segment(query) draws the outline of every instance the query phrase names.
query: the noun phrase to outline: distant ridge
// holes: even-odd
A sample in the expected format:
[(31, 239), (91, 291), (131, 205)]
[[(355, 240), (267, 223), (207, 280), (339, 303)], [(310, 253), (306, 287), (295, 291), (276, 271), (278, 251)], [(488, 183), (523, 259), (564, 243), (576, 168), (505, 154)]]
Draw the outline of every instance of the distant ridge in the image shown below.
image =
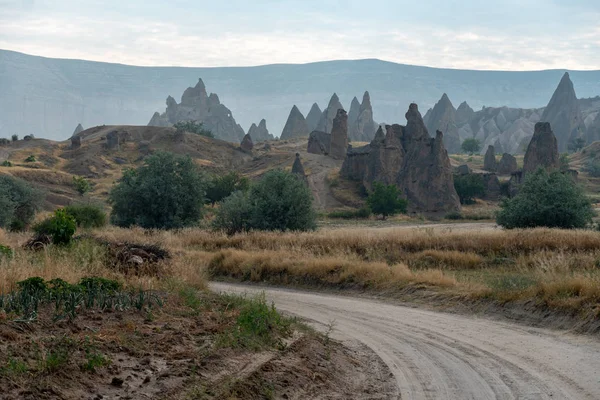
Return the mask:
[[(118, 124), (146, 124), (154, 111), (164, 109), (164, 100), (168, 95), (177, 96), (201, 78), (231, 110), (245, 131), (255, 122), (265, 118), (272, 132), (281, 132), (291, 107), (295, 104), (305, 116), (314, 103), (327, 104), (332, 92), (337, 93), (343, 106), (349, 109), (352, 98), (357, 94), (369, 90), (375, 120), (379, 122), (404, 122), (403, 112), (411, 101), (418, 103), (422, 111), (434, 106), (444, 92), (458, 103), (465, 101), (476, 111), (483, 106), (502, 106), (532, 108), (546, 105), (565, 70), (555, 70), (523, 72), (454, 70), (406, 65), (373, 59), (344, 61), (328, 61), (306, 64), (284, 64), (247, 67), (192, 68), (182, 67), (141, 67), (89, 61), (45, 58), (0, 49), (0, 137), (31, 134), (52, 139), (68, 139), (78, 123), (87, 126)], [(600, 94), (600, 71), (569, 71), (579, 98), (593, 97)]]

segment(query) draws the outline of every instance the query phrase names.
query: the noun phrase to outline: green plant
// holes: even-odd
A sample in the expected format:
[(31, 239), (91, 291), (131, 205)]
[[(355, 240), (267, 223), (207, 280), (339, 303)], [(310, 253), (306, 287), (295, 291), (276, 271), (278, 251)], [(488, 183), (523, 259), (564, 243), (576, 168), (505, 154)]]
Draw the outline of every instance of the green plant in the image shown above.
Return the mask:
[(179, 122), (175, 124), (174, 123), (174, 127), (178, 133), (183, 133), (187, 132), (207, 137), (214, 138), (213, 133), (209, 130), (208, 130), (203, 127), (203, 123), (194, 121), (185, 121), (183, 122)]
[(461, 147), (462, 151), (470, 155), (472, 155), (481, 151), (481, 144), (479, 140), (474, 138), (468, 138), (462, 142)]
[(145, 228), (174, 229), (198, 224), (201, 218), (205, 196), (205, 179), (189, 155), (185, 157), (166, 152), (158, 152), (146, 158), (143, 166), (133, 170), (127, 170), (119, 181), (110, 192), (109, 201), (113, 207), (111, 215), (111, 222), (122, 227), (129, 227), (135, 225)]
[(55, 211), (54, 215), (38, 224), (34, 227), (34, 231), (39, 235), (47, 235), (51, 237), (53, 244), (58, 245), (66, 245), (70, 243), (76, 230), (76, 220), (63, 209), (59, 209)]
[(458, 211), (454, 211), (447, 213), (444, 218), (450, 220), (460, 220), (464, 219), (464, 216)]
[(0, 259), (4, 258), (9, 259), (11, 259), (13, 256), (13, 251), (10, 247), (2, 245), (0, 245)]
[(563, 171), (567, 171), (570, 169), (569, 158), (569, 154), (567, 153), (562, 153), (560, 156), (559, 160), (560, 164), (560, 170)]
[(327, 218), (338, 219), (366, 219), (371, 216), (372, 212), (369, 206), (364, 206), (357, 210), (343, 210), (333, 211), (327, 214)]
[(485, 194), (485, 184), (482, 176), (478, 174), (469, 174), (465, 175), (454, 175), (454, 186), (459, 197), (461, 204), (473, 204), (476, 197), (483, 197)]
[(249, 193), (240, 191), (237, 191), (222, 201), (215, 213), (215, 217), (212, 223), (213, 228), (224, 232), (229, 235), (250, 230), (252, 226), (251, 224), (253, 211)]
[(20, 231), (29, 225), (34, 218), (36, 213), (40, 206), (43, 199), (42, 195), (39, 191), (34, 189), (24, 181), (12, 177), (7, 175), (0, 175), (0, 227), (7, 228), (12, 231)]
[(589, 175), (593, 177), (600, 177), (600, 161), (594, 160), (596, 159), (592, 159), (587, 162), (587, 163), (584, 168), (584, 171)]
[(242, 191), (244, 192), (248, 190), (250, 185), (248, 178), (242, 176), (238, 173), (234, 171), (227, 174), (218, 176), (213, 176), (208, 182), (206, 190), (206, 197), (207, 203), (214, 204), (221, 201), (229, 196), (236, 191)]
[(31, 155), (27, 157), (24, 161), (29, 163), (30, 162), (36, 162), (37, 160), (35, 156), (36, 155)]
[(13, 166), (11, 162), (7, 160), (4, 160), (1, 164), (1, 166), (6, 167), (11, 167)]
[(568, 143), (568, 150), (571, 152), (576, 152), (584, 148), (585, 147), (586, 141), (583, 137), (579, 137), (572, 140)]
[(17, 134), (13, 134), (11, 137), (12, 142), (15, 142), (19, 140), (19, 138)]
[(70, 205), (63, 208), (67, 214), (75, 219), (77, 227), (86, 228), (99, 228), (105, 226), (107, 221), (107, 217), (104, 211), (100, 207), (92, 205)]
[(540, 227), (561, 228), (569, 229), (578, 228), (583, 228), (590, 224), (595, 213), (590, 201), (580, 187), (569, 177), (557, 172), (548, 173), (541, 168), (534, 173), (527, 176), (519, 192), (514, 198), (504, 201), (501, 205), (501, 210), (497, 216), (497, 223), (507, 229)]
[(22, 374), (27, 373), (29, 369), (27, 364), (20, 360), (10, 357), (7, 362), (6, 366), (0, 368), (0, 374), (7, 375), (18, 375)]
[(91, 185), (89, 181), (84, 177), (78, 176), (73, 176), (72, 179), (75, 190), (82, 196), (84, 195), (91, 190)]
[(369, 195), (366, 202), (374, 214), (378, 215), (382, 215), (383, 219), (385, 219), (389, 216), (399, 213), (406, 213), (408, 203), (406, 199), (401, 198), (401, 192), (396, 185), (386, 185), (380, 182), (375, 182), (373, 185), (373, 190)]
[(98, 369), (107, 366), (111, 364), (111, 360), (98, 351), (94, 345), (90, 341), (89, 337), (86, 337), (83, 347), (85, 355), (86, 362), (80, 367), (85, 371), (94, 373)]

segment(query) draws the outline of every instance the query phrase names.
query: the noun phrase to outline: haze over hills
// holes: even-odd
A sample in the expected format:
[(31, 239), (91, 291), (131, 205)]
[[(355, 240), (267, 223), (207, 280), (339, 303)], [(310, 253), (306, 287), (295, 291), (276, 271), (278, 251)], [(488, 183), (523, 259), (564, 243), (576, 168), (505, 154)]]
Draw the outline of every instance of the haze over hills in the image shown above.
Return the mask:
[[(335, 61), (296, 65), (270, 65), (255, 67), (215, 68), (143, 67), (75, 60), (49, 59), (0, 49), (0, 137), (7, 137), (14, 133), (54, 139), (67, 139), (79, 122), (85, 127), (106, 124), (146, 125), (155, 111), (164, 109), (166, 96), (179, 97), (184, 90), (202, 78), (210, 92), (217, 93), (222, 103), (230, 109), (237, 122), (246, 130), (255, 122), (266, 118), (271, 134), (280, 135), (292, 105), (296, 104), (305, 116), (315, 101), (325, 108), (332, 93), (336, 92), (345, 108), (349, 110), (351, 99), (369, 90), (376, 122), (404, 122), (403, 114), (409, 102), (417, 102), (423, 112), (433, 106), (444, 92), (457, 103), (466, 100), (475, 111), (484, 106), (503, 106), (529, 108), (546, 106), (565, 70), (525, 72), (476, 71), (440, 69), (399, 64), (377, 60)], [(579, 99), (600, 95), (600, 71), (572, 71), (570, 75)]]

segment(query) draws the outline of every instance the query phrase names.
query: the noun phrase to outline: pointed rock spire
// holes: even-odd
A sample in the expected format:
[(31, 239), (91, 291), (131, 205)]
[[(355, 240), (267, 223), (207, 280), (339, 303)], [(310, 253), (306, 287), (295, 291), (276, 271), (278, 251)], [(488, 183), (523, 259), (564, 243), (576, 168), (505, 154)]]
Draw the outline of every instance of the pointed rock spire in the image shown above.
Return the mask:
[(296, 153), (294, 162), (292, 168), (291, 173), (294, 174), (298, 175), (300, 178), (304, 179), (306, 178), (305, 171), (302, 164), (299, 153)]
[(281, 135), (280, 139), (287, 139), (308, 136), (309, 132), (307, 124), (305, 118), (296, 105), (294, 105), (291, 110), (284, 128)]
[(253, 140), (249, 134), (246, 134), (241, 142), (240, 147), (243, 151), (247, 152), (251, 152), (254, 146)]
[(484, 165), (483, 169), (488, 171), (491, 172), (496, 172), (497, 168), (497, 163), (495, 154), (495, 150), (494, 146), (490, 145), (489, 145), (484, 157)]
[(316, 130), (318, 124), (322, 114), (322, 110), (320, 108), (317, 103), (314, 103), (311, 108), (307, 116), (306, 117), (306, 121), (308, 128), (309, 132)]
[(269, 140), (273, 140), (274, 138), (269, 132), (266, 125), (266, 121), (267, 120), (263, 119), (259, 122), (258, 127), (254, 122), (248, 131), (248, 134), (257, 142), (265, 141)]
[(77, 135), (78, 134), (84, 130), (84, 129), (80, 122), (75, 129), (72, 135), (73, 136)]
[(456, 111), (449, 98), (445, 92), (439, 101), (437, 102), (427, 120), (427, 128), (429, 132), (435, 132), (439, 130), (443, 133), (444, 141), (446, 148), (449, 153), (459, 153), (461, 144), (456, 123)]
[(558, 170), (560, 166), (558, 144), (557, 139), (553, 131), (550, 123), (544, 122), (540, 122), (535, 125), (535, 130), (532, 138), (529, 144), (525, 155), (523, 171), (524, 174), (534, 172), (539, 168), (543, 168), (549, 171)]
[(344, 109), (336, 93), (334, 93), (331, 98), (328, 105), (327, 109), (324, 110), (319, 121), (318, 125), (316, 129), (330, 134), (333, 126), (333, 121), (336, 116), (339, 109)]
[(331, 133), (331, 142), (329, 155), (333, 158), (344, 159), (348, 148), (348, 116), (345, 110), (339, 108), (337, 114), (333, 121), (333, 125)]

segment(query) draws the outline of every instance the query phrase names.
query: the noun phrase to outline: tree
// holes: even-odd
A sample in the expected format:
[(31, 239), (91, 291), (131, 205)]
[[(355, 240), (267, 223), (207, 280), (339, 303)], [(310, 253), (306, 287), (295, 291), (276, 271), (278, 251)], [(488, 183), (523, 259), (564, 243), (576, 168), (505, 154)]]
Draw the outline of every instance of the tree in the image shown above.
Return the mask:
[(461, 146), (461, 148), (464, 152), (470, 154), (468, 155), (472, 155), (481, 151), (481, 144), (479, 140), (474, 138), (469, 138), (465, 140), (464, 140)]
[(77, 227), (86, 228), (99, 228), (105, 226), (107, 218), (105, 213), (100, 207), (93, 205), (75, 204), (64, 207), (64, 212), (75, 219)]
[(584, 148), (586, 144), (586, 140), (582, 137), (578, 137), (571, 140), (568, 144), (568, 150), (571, 152), (576, 152)]
[(22, 230), (31, 223), (37, 211), (40, 207), (43, 197), (41, 192), (33, 188), (24, 181), (5, 175), (0, 175), (0, 227), (16, 231)]
[(34, 231), (39, 235), (47, 235), (51, 237), (53, 245), (66, 245), (71, 242), (76, 230), (76, 221), (74, 217), (70, 215), (63, 209), (57, 209), (53, 216), (41, 222), (34, 227)]
[(205, 179), (189, 156), (184, 157), (165, 152), (158, 152), (146, 158), (142, 167), (126, 170), (123, 176), (110, 192), (109, 201), (113, 208), (111, 215), (111, 222), (116, 225), (124, 227), (135, 225), (145, 228), (174, 229), (197, 224), (202, 216), (202, 210), (205, 193)]
[(185, 121), (174, 124), (174, 128), (176, 129), (177, 133), (183, 133), (187, 132), (207, 137), (214, 138), (214, 134), (209, 130), (203, 128), (203, 123), (194, 121)]
[(213, 205), (218, 202), (219, 202), (228, 197), (235, 191), (247, 191), (250, 187), (248, 178), (242, 176), (238, 173), (234, 171), (224, 175), (213, 176), (208, 183), (206, 190), (206, 200)]
[(79, 176), (73, 176), (72, 181), (73, 181), (73, 185), (76, 191), (82, 196), (83, 196), (88, 192), (91, 190), (91, 186), (89, 182), (86, 178)]
[(521, 228), (546, 227), (572, 229), (585, 227), (592, 222), (592, 218), (595, 214), (590, 201), (580, 187), (569, 177), (557, 171), (550, 174), (542, 168), (526, 177), (525, 181), (521, 186), (519, 193), (514, 198), (504, 201), (501, 205), (501, 210), (497, 216), (497, 224), (508, 229)]
[(19, 140), (19, 138), (17, 134), (13, 134), (11, 137), (12, 142), (15, 142)]
[(408, 203), (406, 199), (401, 198), (401, 193), (396, 185), (386, 185), (380, 182), (375, 182), (373, 185), (373, 190), (369, 195), (367, 199), (367, 203), (374, 214), (378, 215), (382, 215), (383, 219), (385, 219), (389, 216), (399, 213), (406, 213)]
[(461, 204), (473, 204), (475, 198), (484, 196), (486, 192), (484, 181), (482, 176), (478, 174), (468, 174), (464, 175), (454, 175), (454, 186), (460, 200)]
[(280, 170), (275, 170), (269, 172), (262, 177), (260, 181), (251, 186), (249, 192), (237, 191), (222, 201), (217, 211), (213, 226), (216, 230), (222, 230), (229, 234), (251, 230), (304, 231), (316, 229), (316, 216), (312, 203), (312, 194), (304, 182), (293, 174)]
[(570, 169), (570, 163), (569, 154), (567, 153), (562, 153), (560, 156), (559, 160), (560, 164), (560, 171), (566, 171)]

